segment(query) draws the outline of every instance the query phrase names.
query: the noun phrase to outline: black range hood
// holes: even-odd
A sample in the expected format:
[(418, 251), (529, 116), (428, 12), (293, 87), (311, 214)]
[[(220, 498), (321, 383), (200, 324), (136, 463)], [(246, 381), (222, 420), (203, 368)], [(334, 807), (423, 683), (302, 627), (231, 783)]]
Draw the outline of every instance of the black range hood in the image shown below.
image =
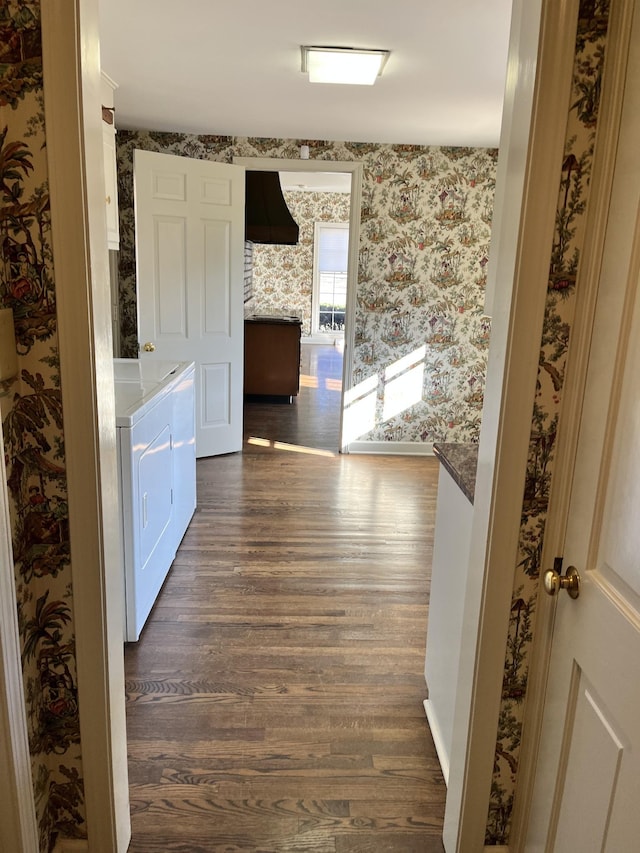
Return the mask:
[(283, 195), (278, 171), (252, 171), (246, 170), (245, 222), (245, 239), (254, 243), (296, 245), (299, 240), (299, 228), (288, 208)]

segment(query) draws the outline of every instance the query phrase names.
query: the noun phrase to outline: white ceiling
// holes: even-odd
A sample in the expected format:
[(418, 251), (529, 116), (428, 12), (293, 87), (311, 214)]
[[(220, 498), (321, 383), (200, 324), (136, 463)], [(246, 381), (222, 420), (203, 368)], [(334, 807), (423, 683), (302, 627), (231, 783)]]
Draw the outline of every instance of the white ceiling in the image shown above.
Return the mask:
[[(117, 127), (226, 135), (409, 144), (496, 146), (499, 136), (511, 8), (511, 0), (398, 0), (384, 4), (371, 0), (323, 0), (315, 4), (299, 0), (100, 0), (102, 68), (119, 84), (115, 102)], [(300, 45), (304, 44), (390, 49), (391, 53), (383, 74), (373, 87), (311, 84), (300, 69)]]

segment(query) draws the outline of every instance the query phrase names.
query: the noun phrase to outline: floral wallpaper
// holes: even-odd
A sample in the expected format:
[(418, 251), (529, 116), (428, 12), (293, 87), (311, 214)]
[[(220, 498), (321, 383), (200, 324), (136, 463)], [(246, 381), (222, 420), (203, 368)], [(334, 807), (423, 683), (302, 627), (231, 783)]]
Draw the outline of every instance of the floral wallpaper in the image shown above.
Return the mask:
[[(132, 162), (135, 148), (227, 162), (234, 156), (259, 156), (298, 159), (300, 144), (309, 144), (311, 159), (361, 161), (364, 167), (353, 381), (354, 386), (374, 376), (377, 387), (375, 417), (358, 440), (399, 442), (476, 441), (479, 434), (490, 326), (483, 309), (497, 154), (495, 149), (251, 138), (140, 131), (118, 132), (118, 160), (121, 245), (120, 280), (123, 356), (135, 357), (137, 349)], [(415, 369), (411, 403), (402, 408), (387, 405), (388, 377), (406, 357)]]
[(284, 190), (283, 194), (293, 217), (300, 229), (299, 242), (297, 246), (254, 244), (253, 257), (253, 301), (251, 311), (258, 314), (295, 314), (302, 318), (302, 335), (309, 335), (311, 330), (314, 250), (314, 226), (316, 222), (349, 222), (350, 194), (334, 192), (311, 192)]
[[(365, 158), (356, 332), (356, 348), (353, 380), (356, 385), (376, 373), (378, 377), (376, 424), (367, 437), (374, 440), (422, 442), (478, 440), (491, 323), (483, 311), (497, 152), (493, 150), (404, 146), (384, 146), (369, 152)], [(406, 357), (419, 367), (423, 377), (420, 398), (394, 415), (385, 415), (386, 373)]]
[(608, 23), (609, 0), (581, 0), (577, 28), (571, 106), (567, 124), (554, 238), (550, 254), (549, 280), (538, 372), (537, 392), (533, 406), (532, 427), (520, 532), (518, 562), (516, 566), (493, 781), (486, 838), (487, 844), (505, 844), (508, 840), (520, 746), (523, 711), (529, 671), (529, 654), (535, 626), (535, 604), (538, 592), (541, 554), (554, 460), (555, 441), (560, 413), (569, 338), (574, 315), (576, 286), (579, 282), (579, 263), (584, 240), (585, 214), (588, 202)]
[(3, 419), (4, 453), (10, 499), (13, 546), (26, 707), (41, 851), (51, 850), (59, 833), (68, 837), (85, 835), (76, 683), (63, 423), (56, 327), (56, 296), (52, 252), (44, 121), (39, 6), (38, 0), (0, 0), (0, 306), (13, 309), (20, 376), (0, 383), (0, 410)]

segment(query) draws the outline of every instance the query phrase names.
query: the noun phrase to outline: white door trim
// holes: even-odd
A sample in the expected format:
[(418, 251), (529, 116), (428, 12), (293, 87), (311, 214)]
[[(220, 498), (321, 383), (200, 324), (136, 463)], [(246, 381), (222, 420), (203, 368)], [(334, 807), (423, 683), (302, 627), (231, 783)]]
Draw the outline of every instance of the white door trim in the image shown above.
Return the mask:
[[(563, 391), (563, 404), (556, 445), (556, 458), (545, 531), (542, 566), (551, 567), (555, 556), (563, 555), (564, 543), (590, 349), (600, 270), (603, 254), (618, 139), (634, 0), (615, 0), (611, 5), (608, 42), (603, 77), (605, 84), (601, 99), (589, 204), (580, 271), (580, 285), (578, 289)], [(528, 691), (521, 749), (520, 766), (510, 840), (512, 851), (522, 850), (525, 842), (536, 770), (536, 762), (541, 735), (556, 602), (541, 591), (536, 606), (536, 631), (532, 648)]]
[(496, 292), (479, 454), (461, 656), (444, 832), (446, 852), (477, 850), (483, 845), (494, 760), (509, 613), (511, 603), (524, 484), (549, 267), (548, 251), (552, 241), (571, 85), (574, 48), (573, 38), (567, 38), (577, 14), (578, 0), (560, 4), (547, 0), (515, 0), (513, 11), (505, 107), (498, 173), (497, 204), (489, 275), (495, 279)]
[(127, 849), (130, 836), (124, 691), (123, 628), (123, 571), (120, 559), (115, 415), (102, 138), (98, 0), (52, 0), (42, 5), (43, 64), (45, 87), (45, 110), (54, 257), (69, 508), (78, 697), (88, 842), (93, 853), (118, 853)]
[(340, 416), (341, 453), (349, 453), (349, 446), (342, 443), (345, 394), (350, 390), (353, 371), (353, 357), (355, 342), (355, 316), (357, 304), (357, 286), (360, 234), (360, 221), (362, 197), (363, 164), (357, 161), (313, 160), (296, 160), (254, 157), (233, 157), (233, 163), (244, 166), (247, 170), (277, 171), (350, 173), (351, 178), (349, 231), (349, 248), (347, 286), (347, 304), (345, 322), (343, 364)]
[[(0, 768), (0, 799), (3, 815), (0, 825), (0, 850), (13, 851), (36, 851), (39, 846), (29, 748), (19, 640), (13, 555), (12, 551), (5, 464), (0, 466)], [(2, 426), (0, 421), (0, 447), (3, 447)]]

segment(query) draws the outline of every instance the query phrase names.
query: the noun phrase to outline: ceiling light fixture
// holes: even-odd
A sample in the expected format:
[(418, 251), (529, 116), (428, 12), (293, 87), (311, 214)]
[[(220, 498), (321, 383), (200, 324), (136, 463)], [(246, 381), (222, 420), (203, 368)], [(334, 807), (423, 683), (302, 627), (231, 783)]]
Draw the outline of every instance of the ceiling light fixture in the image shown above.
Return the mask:
[(372, 85), (381, 74), (390, 52), (386, 50), (375, 50), (333, 47), (302, 46), (302, 71), (309, 74), (309, 81), (316, 83), (326, 83)]

